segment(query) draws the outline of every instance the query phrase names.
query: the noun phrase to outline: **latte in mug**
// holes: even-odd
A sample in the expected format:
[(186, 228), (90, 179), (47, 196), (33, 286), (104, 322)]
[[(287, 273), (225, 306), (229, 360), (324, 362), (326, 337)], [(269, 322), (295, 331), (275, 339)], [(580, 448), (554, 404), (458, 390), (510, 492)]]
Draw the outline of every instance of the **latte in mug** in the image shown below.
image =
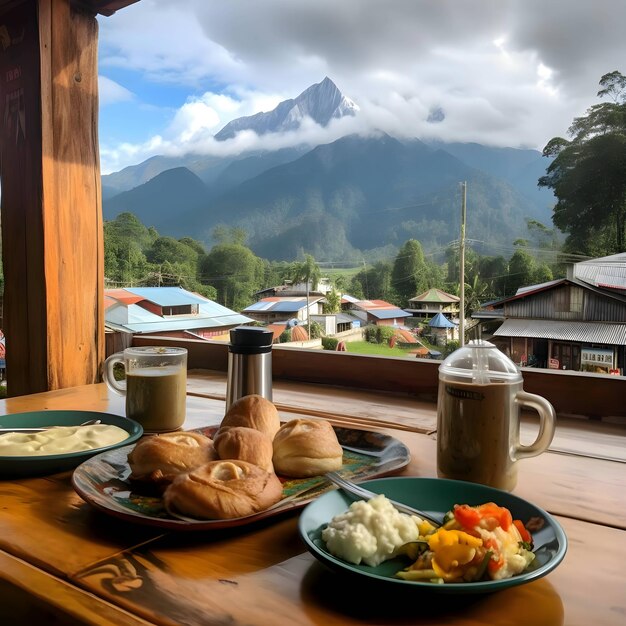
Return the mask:
[[(551, 404), (543, 397), (523, 391), (522, 371), (490, 342), (474, 341), (450, 354), (439, 368), (439, 386), (437, 412), (437, 472), (440, 477), (475, 482), (510, 491), (516, 486), (518, 472), (517, 461), (540, 454), (547, 449), (553, 438), (555, 426), (555, 413)], [(537, 411), (539, 418), (539, 432), (535, 442), (528, 446), (520, 444), (520, 410), (524, 407)]]
[(126, 416), (138, 422), (148, 431), (169, 431), (177, 429), (184, 423), (186, 403), (186, 371), (179, 366), (154, 367), (136, 368), (127, 372), (126, 381)]
[[(456, 382), (440, 386), (438, 403), (441, 408), (442, 424), (438, 430), (437, 453), (438, 475), (447, 478), (455, 478), (484, 484), (511, 491), (517, 483), (517, 468), (510, 453), (518, 444), (519, 426), (504, 418), (505, 414), (512, 415), (514, 407), (510, 406), (515, 394), (507, 384), (477, 385)], [(456, 415), (455, 419), (444, 422), (443, 415)]]
[[(132, 347), (106, 358), (103, 376), (108, 387), (117, 393), (126, 397), (126, 416), (140, 423), (146, 432), (164, 432), (176, 430), (184, 425), (186, 405), (187, 350), (183, 348), (154, 346), (156, 347)], [(118, 363), (124, 367), (126, 374), (125, 380), (118, 381), (114, 374), (114, 367)]]

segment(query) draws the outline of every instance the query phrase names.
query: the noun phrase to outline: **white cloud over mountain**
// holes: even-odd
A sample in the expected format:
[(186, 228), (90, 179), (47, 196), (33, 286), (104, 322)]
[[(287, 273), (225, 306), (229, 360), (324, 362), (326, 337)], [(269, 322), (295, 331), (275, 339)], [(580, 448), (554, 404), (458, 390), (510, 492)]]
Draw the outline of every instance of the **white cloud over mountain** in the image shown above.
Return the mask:
[[(135, 145), (103, 145), (103, 168), (109, 172), (157, 153), (178, 154), (190, 151), (214, 153), (235, 152), (245, 147), (277, 147), (298, 141), (309, 142), (331, 141), (346, 132), (370, 132), (377, 127), (393, 134), (478, 142), (492, 145), (542, 148), (553, 135), (564, 135), (572, 119), (597, 101), (598, 79), (614, 69), (626, 72), (626, 40), (622, 32), (626, 17), (626, 4), (620, 0), (550, 0), (468, 0), (462, 3), (455, 0), (298, 0), (282, 0), (210, 2), (203, 0), (143, 0), (101, 21), (101, 99), (105, 116), (107, 102), (136, 92), (131, 83), (113, 86), (106, 73), (115, 67), (138, 73), (153, 84), (184, 86), (192, 95), (172, 113), (168, 124)], [(273, 109), (280, 101), (291, 98), (326, 75), (361, 108), (358, 117), (338, 120), (324, 129), (304, 124), (300, 131), (259, 138), (248, 132), (226, 142), (215, 142), (211, 136), (233, 118)], [(436, 123), (427, 121), (431, 112), (440, 108), (444, 116)]]

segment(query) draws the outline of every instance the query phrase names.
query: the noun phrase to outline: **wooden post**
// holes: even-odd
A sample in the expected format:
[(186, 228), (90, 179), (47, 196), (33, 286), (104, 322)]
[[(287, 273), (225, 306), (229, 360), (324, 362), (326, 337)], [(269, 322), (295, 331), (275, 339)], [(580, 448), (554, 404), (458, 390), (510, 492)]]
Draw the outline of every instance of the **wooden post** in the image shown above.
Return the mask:
[(21, 0), (0, 14), (0, 176), (2, 184), (2, 248), (5, 280), (4, 313), (7, 354), (7, 379), (9, 395), (18, 395), (97, 382), (104, 353), (103, 270), (103, 236), (97, 123), (98, 117), (97, 68), (97, 24), (95, 16), (74, 8), (69, 0)]

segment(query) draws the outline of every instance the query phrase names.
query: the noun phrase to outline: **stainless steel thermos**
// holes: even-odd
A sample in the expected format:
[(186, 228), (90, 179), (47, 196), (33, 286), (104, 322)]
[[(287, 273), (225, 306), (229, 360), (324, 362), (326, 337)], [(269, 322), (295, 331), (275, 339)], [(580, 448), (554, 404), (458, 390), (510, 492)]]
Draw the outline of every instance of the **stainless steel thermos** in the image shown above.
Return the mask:
[(228, 371), (226, 401), (226, 411), (233, 402), (246, 395), (259, 394), (272, 402), (272, 352), (273, 332), (262, 327), (241, 326), (231, 329), (228, 359)]

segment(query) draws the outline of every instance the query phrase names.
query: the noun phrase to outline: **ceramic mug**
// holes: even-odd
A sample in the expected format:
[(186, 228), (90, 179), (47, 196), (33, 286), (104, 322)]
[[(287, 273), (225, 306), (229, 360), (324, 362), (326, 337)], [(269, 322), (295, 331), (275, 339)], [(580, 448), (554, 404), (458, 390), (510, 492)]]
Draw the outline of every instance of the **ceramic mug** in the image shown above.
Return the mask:
[[(128, 348), (107, 358), (104, 364), (103, 378), (110, 389), (117, 393), (126, 397), (126, 416), (140, 423), (147, 432), (163, 432), (176, 430), (182, 426), (185, 420), (186, 403), (187, 350), (183, 348), (158, 347), (134, 347)], [(126, 372), (125, 380), (115, 380), (114, 371), (115, 364), (121, 364)]]

